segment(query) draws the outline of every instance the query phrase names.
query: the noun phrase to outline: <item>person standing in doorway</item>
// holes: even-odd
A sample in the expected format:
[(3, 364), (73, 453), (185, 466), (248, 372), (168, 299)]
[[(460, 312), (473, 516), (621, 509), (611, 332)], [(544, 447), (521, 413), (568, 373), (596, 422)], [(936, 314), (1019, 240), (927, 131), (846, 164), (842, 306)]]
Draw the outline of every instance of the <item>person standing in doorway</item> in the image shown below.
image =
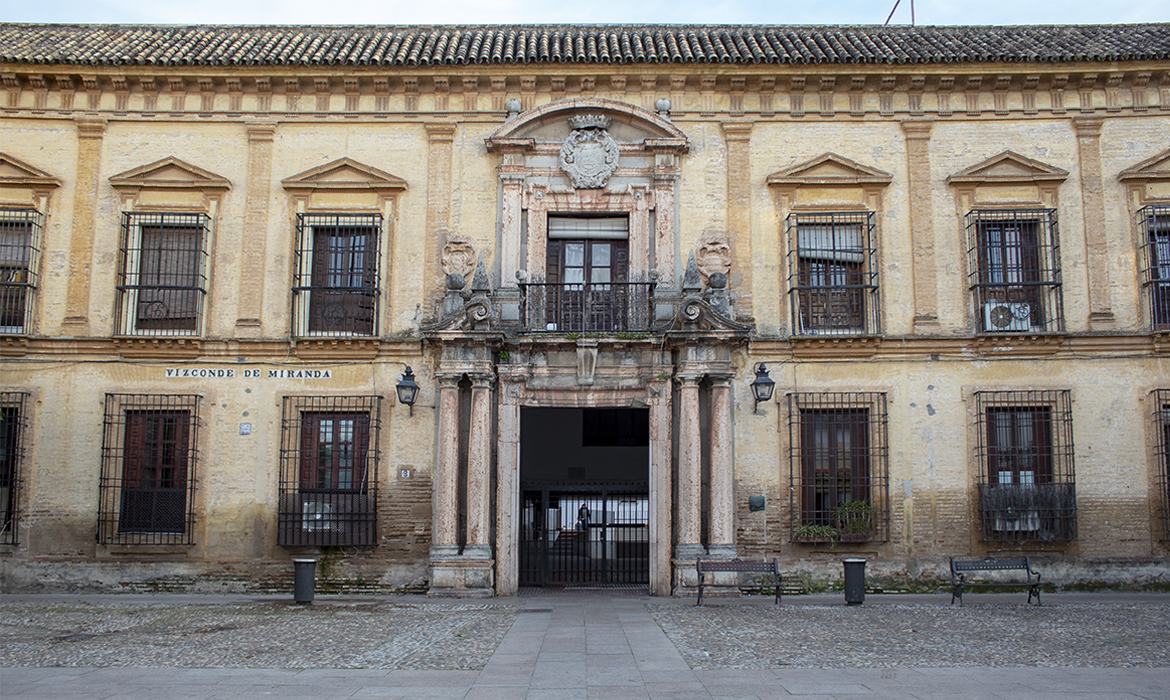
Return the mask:
[(589, 526), (591, 516), (591, 512), (587, 504), (582, 503), (578, 511), (577, 530), (580, 531), (587, 531)]

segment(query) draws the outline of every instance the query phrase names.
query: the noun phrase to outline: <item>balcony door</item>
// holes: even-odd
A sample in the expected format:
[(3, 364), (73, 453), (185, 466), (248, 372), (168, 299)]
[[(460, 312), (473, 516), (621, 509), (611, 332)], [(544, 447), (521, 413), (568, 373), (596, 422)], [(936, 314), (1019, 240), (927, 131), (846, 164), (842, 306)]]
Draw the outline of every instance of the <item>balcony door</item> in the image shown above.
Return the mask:
[(546, 315), (549, 326), (564, 331), (604, 331), (624, 329), (627, 310), (629, 253), (628, 238), (628, 218), (622, 217), (588, 218), (550, 217), (546, 275), (550, 291)]

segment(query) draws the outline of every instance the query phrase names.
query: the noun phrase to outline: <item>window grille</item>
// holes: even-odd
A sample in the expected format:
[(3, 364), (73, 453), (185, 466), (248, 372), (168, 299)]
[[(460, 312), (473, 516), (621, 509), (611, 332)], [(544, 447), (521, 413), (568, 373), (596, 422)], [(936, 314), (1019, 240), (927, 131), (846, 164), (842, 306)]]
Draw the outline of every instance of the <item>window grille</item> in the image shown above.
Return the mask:
[(888, 421), (886, 393), (857, 393), (824, 392), (788, 394), (791, 497), (790, 534), (795, 541), (857, 541), (889, 541), (888, 451)]
[(144, 395), (106, 394), (101, 473), (99, 487), (98, 542), (110, 544), (193, 544), (194, 494), (196, 479), (199, 395)]
[(31, 333), (34, 304), (33, 296), (37, 286), (41, 252), (41, 233), (44, 219), (41, 213), (33, 210), (0, 210), (0, 333), (9, 334)]
[(285, 396), (283, 405), (278, 526), (278, 545), (285, 546), (371, 546), (376, 545), (376, 510), (379, 454), (380, 396)]
[(788, 217), (789, 279), (794, 335), (867, 335), (880, 333), (880, 318), (877, 256), (873, 212), (793, 214)]
[(1154, 426), (1156, 431), (1155, 452), (1155, 478), (1160, 504), (1159, 512), (1161, 529), (1160, 536), (1161, 540), (1170, 540), (1170, 388), (1154, 391)]
[(377, 303), (379, 295), (379, 244), (382, 228), (382, 215), (297, 214), (297, 272), (293, 290), (295, 328), (294, 335), (300, 337), (352, 335), (372, 336), (378, 333)]
[(968, 267), (969, 285), (974, 303), (977, 329), (982, 333), (1038, 332), (1058, 332), (1063, 330), (1061, 274), (1056, 212), (1053, 208), (1023, 210), (974, 210), (967, 214)]
[(1147, 307), (1152, 330), (1170, 330), (1170, 204), (1144, 207), (1139, 213), (1141, 224), (1141, 240), (1140, 263), (1141, 284)]
[(1071, 541), (1077, 539), (1073, 435), (1070, 391), (1065, 390), (1051, 391), (997, 391), (976, 393), (979, 508), (983, 541)]
[(210, 219), (205, 213), (156, 213), (124, 212), (122, 223), (122, 238), (117, 290), (119, 299), (116, 309), (116, 327), (122, 335), (199, 336), (207, 279), (206, 275), (207, 247)]
[(26, 409), (28, 393), (4, 392), (0, 397), (0, 545), (18, 545), (19, 529), (20, 495), (22, 488), (22, 470), (26, 448), (28, 416)]

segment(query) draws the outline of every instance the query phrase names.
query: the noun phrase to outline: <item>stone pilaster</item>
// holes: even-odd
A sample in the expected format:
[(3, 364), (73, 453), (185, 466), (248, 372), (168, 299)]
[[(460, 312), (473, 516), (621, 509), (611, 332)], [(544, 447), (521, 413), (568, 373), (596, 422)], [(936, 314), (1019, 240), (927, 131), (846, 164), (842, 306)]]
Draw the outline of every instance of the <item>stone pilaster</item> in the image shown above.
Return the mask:
[(738, 293), (737, 313), (752, 315), (752, 272), (754, 265), (752, 254), (752, 221), (750, 144), (752, 124), (734, 122), (722, 124), (727, 146), (727, 224), (729, 237), (732, 241), (732, 267), (730, 272), (729, 287)]
[(1100, 137), (1104, 119), (1100, 117), (1074, 118), (1072, 122), (1077, 138), (1083, 205), (1084, 241), (1086, 252), (1086, 268), (1088, 277), (1089, 317), (1089, 330), (1109, 330), (1114, 328), (1115, 320), (1111, 305), (1109, 278), (1110, 263), (1107, 244), (1100, 144)]
[(72, 335), (86, 335), (90, 332), (88, 319), (93, 251), (93, 243), (95, 239), (95, 213), (99, 207), (97, 201), (102, 149), (106, 120), (83, 115), (77, 119), (78, 152), (70, 247), (70, 266), (65, 317), (63, 321), (64, 333)]
[(491, 449), (492, 445), (492, 385), (495, 377), (488, 375), (472, 376), (468, 456), (467, 485), (467, 534), (464, 554), (469, 557), (490, 558), (491, 550), (489, 539)]
[(657, 379), (648, 383), (650, 395), (650, 456), (649, 477), (651, 492), (649, 507), (650, 547), (650, 591), (652, 595), (670, 595), (672, 588), (671, 548), (672, 540), (672, 447), (672, 406), (669, 380)]
[(699, 375), (680, 376), (679, 402), (680, 401), (678, 436), (679, 450), (677, 547), (676, 558), (680, 560), (692, 560), (697, 556), (704, 553), (701, 541), (701, 439), (699, 417)]
[(438, 258), (438, 252), (449, 233), (452, 184), (452, 153), (455, 125), (434, 123), (425, 125), (428, 141), (428, 162), (426, 231), (439, 245), (426, 245), (425, 273), (428, 289), (440, 290), (444, 288), (442, 271)]
[[(247, 181), (244, 224), (238, 244), (230, 247), (239, 251), (241, 256), (236, 332), (240, 337), (259, 337), (261, 333), (261, 317), (263, 304), (270, 193), (272, 148), (276, 125), (269, 123), (248, 123), (247, 128), (248, 148)], [(220, 241), (236, 234), (229, 230), (219, 232)]]
[(938, 317), (937, 286), (937, 273), (935, 257), (935, 237), (931, 196), (929, 145), (933, 121), (901, 121), (901, 126), (906, 140), (910, 209), (910, 224), (912, 251), (912, 268), (914, 299), (914, 333), (930, 335), (939, 333), (941, 329)]
[(715, 378), (711, 388), (710, 415), (710, 456), (709, 461), (710, 521), (709, 551), (712, 556), (734, 558), (736, 553), (735, 534), (734, 459), (733, 452), (733, 412), (730, 377)]

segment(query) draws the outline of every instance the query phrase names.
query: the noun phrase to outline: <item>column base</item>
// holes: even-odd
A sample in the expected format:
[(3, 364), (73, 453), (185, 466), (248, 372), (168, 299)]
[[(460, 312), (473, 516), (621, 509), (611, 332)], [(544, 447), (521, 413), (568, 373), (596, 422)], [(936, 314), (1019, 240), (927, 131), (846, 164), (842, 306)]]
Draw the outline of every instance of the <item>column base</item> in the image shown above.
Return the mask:
[(470, 558), (463, 556), (438, 559), (432, 556), (430, 564), (430, 585), (427, 595), (431, 597), (479, 598), (494, 596), (494, 561), (490, 558)]
[(1095, 311), (1090, 313), (1089, 321), (1091, 330), (1096, 331), (1107, 331), (1116, 329), (1116, 319), (1112, 311)]
[(727, 560), (736, 559), (738, 554), (735, 544), (712, 544), (708, 546), (708, 554), (706, 558)]

